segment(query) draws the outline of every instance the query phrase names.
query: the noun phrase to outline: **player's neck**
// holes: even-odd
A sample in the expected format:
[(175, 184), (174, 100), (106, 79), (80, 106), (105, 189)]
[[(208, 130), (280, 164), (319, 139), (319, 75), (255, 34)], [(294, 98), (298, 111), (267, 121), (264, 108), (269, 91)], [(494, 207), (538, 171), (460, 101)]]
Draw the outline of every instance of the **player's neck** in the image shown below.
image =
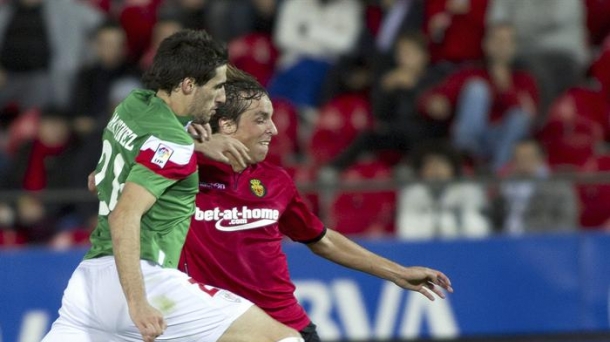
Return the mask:
[(180, 116), (188, 116), (189, 114), (187, 109), (188, 107), (186, 104), (185, 99), (178, 94), (178, 92), (173, 92), (169, 93), (160, 89), (156, 94), (157, 97), (163, 100), (174, 113), (175, 115)]

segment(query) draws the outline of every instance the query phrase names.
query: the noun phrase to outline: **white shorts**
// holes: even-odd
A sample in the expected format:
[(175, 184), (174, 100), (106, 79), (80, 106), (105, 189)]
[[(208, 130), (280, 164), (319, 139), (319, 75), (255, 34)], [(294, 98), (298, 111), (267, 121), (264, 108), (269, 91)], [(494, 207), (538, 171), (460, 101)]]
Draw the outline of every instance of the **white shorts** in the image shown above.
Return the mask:
[[(130, 318), (126, 301), (118, 277), (114, 257), (104, 257), (82, 261), (73, 274), (64, 293), (58, 319), (53, 324), (51, 330), (42, 342), (75, 342), (142, 341), (141, 334)], [(140, 261), (149, 303), (163, 313), (167, 326), (165, 332), (155, 341), (179, 341), (216, 342), (235, 320), (253, 305), (250, 301), (226, 291), (209, 286), (190, 282), (187, 275), (177, 270), (167, 269), (148, 261)]]

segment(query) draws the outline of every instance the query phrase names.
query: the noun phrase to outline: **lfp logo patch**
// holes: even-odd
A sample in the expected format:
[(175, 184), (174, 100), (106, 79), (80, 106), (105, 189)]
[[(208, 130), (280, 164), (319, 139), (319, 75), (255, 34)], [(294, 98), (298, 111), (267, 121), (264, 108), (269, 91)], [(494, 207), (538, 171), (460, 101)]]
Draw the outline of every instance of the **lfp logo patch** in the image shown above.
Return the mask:
[(266, 192), (266, 188), (265, 187), (260, 180), (256, 179), (251, 179), (250, 182), (250, 188), (253, 194), (257, 196), (257, 197), (261, 197), (265, 196)]
[(162, 168), (164, 167), (169, 160), (174, 151), (166, 145), (160, 144), (157, 148), (151, 161), (153, 163), (160, 166)]

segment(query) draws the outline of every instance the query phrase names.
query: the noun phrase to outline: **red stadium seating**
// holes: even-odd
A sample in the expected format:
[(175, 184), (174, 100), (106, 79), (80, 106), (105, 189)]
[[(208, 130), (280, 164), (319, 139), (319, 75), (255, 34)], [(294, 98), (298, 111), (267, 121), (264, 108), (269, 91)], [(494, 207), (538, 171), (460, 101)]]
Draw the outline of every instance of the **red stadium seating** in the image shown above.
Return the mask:
[(610, 105), (606, 100), (604, 93), (599, 89), (593, 89), (581, 87), (575, 87), (568, 90), (568, 94), (573, 97), (578, 115), (591, 120), (597, 124), (603, 129), (604, 139), (606, 140), (610, 140)]
[(298, 116), (297, 109), (288, 101), (280, 99), (272, 99), (274, 109), (273, 120), (277, 128), (278, 134), (272, 138), (269, 151), (266, 160), (279, 165), (286, 166), (292, 162), (295, 154), (298, 150)]
[[(297, 185), (297, 186), (301, 183), (311, 184), (316, 178), (316, 168), (305, 165), (291, 165), (284, 168), (293, 179)], [(311, 211), (317, 215), (321, 214), (320, 213), (320, 202), (319, 195), (317, 191), (300, 191), (301, 195), (304, 201), (308, 206)]]
[(25, 234), (11, 230), (0, 230), (0, 248), (6, 248), (17, 247), (22, 246), (27, 244), (27, 239)]
[(308, 154), (311, 160), (317, 165), (322, 165), (334, 158), (352, 142), (358, 134), (372, 125), (373, 119), (368, 101), (360, 96), (354, 95), (344, 95), (330, 101), (320, 109), (320, 112), (315, 125), (308, 149)]
[(556, 169), (576, 169), (584, 164), (594, 154), (596, 146), (603, 140), (604, 129), (596, 112), (590, 110), (585, 100), (590, 94), (584, 91), (570, 91), (563, 95), (554, 102), (549, 113), (549, 121), (537, 136), (547, 151), (549, 164)]
[(272, 41), (271, 36), (261, 33), (252, 33), (234, 40), (228, 45), (230, 62), (238, 68), (252, 74), (262, 85), (267, 86), (275, 70), (275, 64), (279, 54)]
[(584, 0), (586, 11), (586, 20), (589, 39), (589, 43), (593, 45), (598, 45), (602, 43), (604, 39), (610, 32), (610, 21), (607, 20), (610, 16), (610, 1), (604, 0)]
[(610, 35), (606, 40), (602, 52), (599, 56), (593, 63), (590, 70), (592, 75), (599, 83), (601, 87), (601, 90), (605, 97), (606, 101), (610, 102)]
[[(610, 212), (609, 208), (610, 202), (610, 185), (606, 184), (582, 184), (578, 186), (578, 192), (581, 203), (580, 225), (585, 229), (600, 229), (604, 223), (610, 220)], [(583, 169), (584, 172), (610, 172), (610, 155), (604, 155), (602, 156), (592, 157), (586, 164)]]
[(127, 42), (130, 58), (135, 61), (139, 60), (149, 46), (151, 41), (152, 32), (157, 19), (157, 11), (163, 0), (151, 0), (143, 2), (133, 1), (127, 1), (121, 11), (119, 18), (121, 25), (125, 31), (127, 38)]
[[(377, 236), (390, 234), (394, 233), (394, 228), (396, 201), (396, 195), (395, 191), (353, 192), (346, 191), (337, 194), (331, 206), (329, 226), (346, 235)], [(378, 161), (356, 164), (342, 174), (342, 179), (349, 181), (357, 181), (361, 182), (373, 179), (382, 180), (391, 178), (391, 170), (385, 163)]]

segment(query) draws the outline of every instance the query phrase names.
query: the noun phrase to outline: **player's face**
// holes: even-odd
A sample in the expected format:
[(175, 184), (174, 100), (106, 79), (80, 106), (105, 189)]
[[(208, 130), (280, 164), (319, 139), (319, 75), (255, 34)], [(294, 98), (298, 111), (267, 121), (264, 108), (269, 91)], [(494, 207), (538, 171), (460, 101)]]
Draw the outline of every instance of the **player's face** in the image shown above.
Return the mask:
[(273, 111), (273, 107), (271, 101), (267, 96), (263, 96), (260, 100), (253, 101), (247, 110), (240, 116), (238, 125), (233, 137), (237, 139), (245, 145), (249, 150), (249, 154), (253, 163), (257, 163), (263, 161), (267, 155), (272, 137), (278, 133), (275, 125), (272, 119)]
[(196, 89), (194, 99), (190, 107), (190, 113), (192, 113), (195, 122), (200, 123), (208, 123), (211, 117), (215, 112), (217, 107), (225, 102), (226, 99), (224, 85), (226, 82), (226, 73), (227, 65), (216, 68), (216, 75), (206, 83)]

